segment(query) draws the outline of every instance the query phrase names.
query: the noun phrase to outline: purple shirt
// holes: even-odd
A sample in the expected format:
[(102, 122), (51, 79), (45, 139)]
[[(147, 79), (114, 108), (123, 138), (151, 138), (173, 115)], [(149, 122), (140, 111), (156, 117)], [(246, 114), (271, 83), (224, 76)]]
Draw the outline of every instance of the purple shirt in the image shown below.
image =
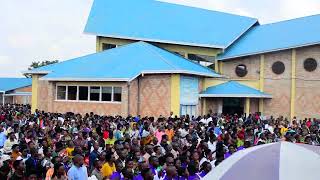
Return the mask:
[(138, 175), (133, 178), (133, 180), (144, 180), (144, 179), (141, 174), (140, 172)]
[(120, 172), (113, 172), (112, 176), (111, 174), (110, 180), (121, 179), (122, 176)]
[(205, 171), (201, 171), (198, 175), (202, 178), (206, 175), (206, 172)]
[(200, 175), (195, 174), (195, 175), (190, 176), (189, 175), (188, 180), (198, 180), (202, 179), (198, 176)]

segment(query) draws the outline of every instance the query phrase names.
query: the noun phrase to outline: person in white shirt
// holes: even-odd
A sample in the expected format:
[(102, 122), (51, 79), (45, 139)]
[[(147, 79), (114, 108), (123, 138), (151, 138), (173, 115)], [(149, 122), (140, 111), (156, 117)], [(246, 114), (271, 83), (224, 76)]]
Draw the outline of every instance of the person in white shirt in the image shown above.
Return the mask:
[(11, 153), (12, 149), (12, 147), (14, 144), (18, 144), (18, 140), (17, 142), (14, 132), (11, 132), (9, 135), (9, 139), (8, 139), (5, 141), (3, 149), (5, 154)]

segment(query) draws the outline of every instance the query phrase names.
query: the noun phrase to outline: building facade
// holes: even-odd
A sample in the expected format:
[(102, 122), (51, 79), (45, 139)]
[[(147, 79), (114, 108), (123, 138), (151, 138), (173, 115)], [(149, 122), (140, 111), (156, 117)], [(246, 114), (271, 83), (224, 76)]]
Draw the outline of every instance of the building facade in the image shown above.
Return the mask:
[(32, 93), (31, 82), (31, 78), (0, 78), (0, 101), (1, 105), (8, 104), (31, 104), (31, 97)]
[(320, 84), (318, 63), (320, 59), (320, 15), (306, 17), (264, 25), (260, 25), (257, 19), (163, 2), (146, 0), (137, 1), (123, 0), (94, 0), (84, 33), (96, 35), (96, 53), (34, 70), (24, 73), (32, 76), (32, 110), (38, 109), (53, 112), (71, 112), (82, 113), (93, 112), (99, 114), (119, 115), (167, 116), (172, 112), (178, 116), (187, 114), (197, 116), (209, 113), (242, 114), (250, 114), (258, 112), (267, 116), (282, 116), (292, 119), (295, 115), (299, 118), (312, 117), (320, 117), (320, 106), (317, 102), (320, 97), (317, 89)]

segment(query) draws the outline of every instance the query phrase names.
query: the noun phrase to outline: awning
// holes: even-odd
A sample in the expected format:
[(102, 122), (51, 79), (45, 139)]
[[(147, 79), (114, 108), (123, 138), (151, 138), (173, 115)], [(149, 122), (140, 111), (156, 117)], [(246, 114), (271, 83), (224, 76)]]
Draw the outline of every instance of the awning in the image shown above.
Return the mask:
[(235, 81), (228, 81), (228, 82), (214, 86), (208, 87), (205, 91), (201, 92), (199, 96), (202, 97), (226, 97), (239, 98), (241, 97), (246, 98), (244, 97), (253, 98), (272, 98), (272, 95), (265, 93), (255, 89), (242, 84)]
[(4, 96), (30, 96), (33, 94), (30, 92), (16, 92), (14, 93), (4, 94)]

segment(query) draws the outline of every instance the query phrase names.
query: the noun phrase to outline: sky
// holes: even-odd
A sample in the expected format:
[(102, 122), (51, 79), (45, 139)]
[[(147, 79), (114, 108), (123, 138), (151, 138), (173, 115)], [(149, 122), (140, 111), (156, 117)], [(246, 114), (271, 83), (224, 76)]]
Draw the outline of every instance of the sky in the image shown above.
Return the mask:
[[(95, 36), (84, 34), (83, 31), (93, 0), (0, 0), (0, 77), (21, 77), (23, 73), (33, 61), (56, 60), (62, 61), (81, 56), (95, 52)], [(258, 19), (261, 24), (269, 23), (316, 14), (320, 14), (320, 0), (161, 0), (168, 2), (181, 4), (247, 16), (254, 17)]]

